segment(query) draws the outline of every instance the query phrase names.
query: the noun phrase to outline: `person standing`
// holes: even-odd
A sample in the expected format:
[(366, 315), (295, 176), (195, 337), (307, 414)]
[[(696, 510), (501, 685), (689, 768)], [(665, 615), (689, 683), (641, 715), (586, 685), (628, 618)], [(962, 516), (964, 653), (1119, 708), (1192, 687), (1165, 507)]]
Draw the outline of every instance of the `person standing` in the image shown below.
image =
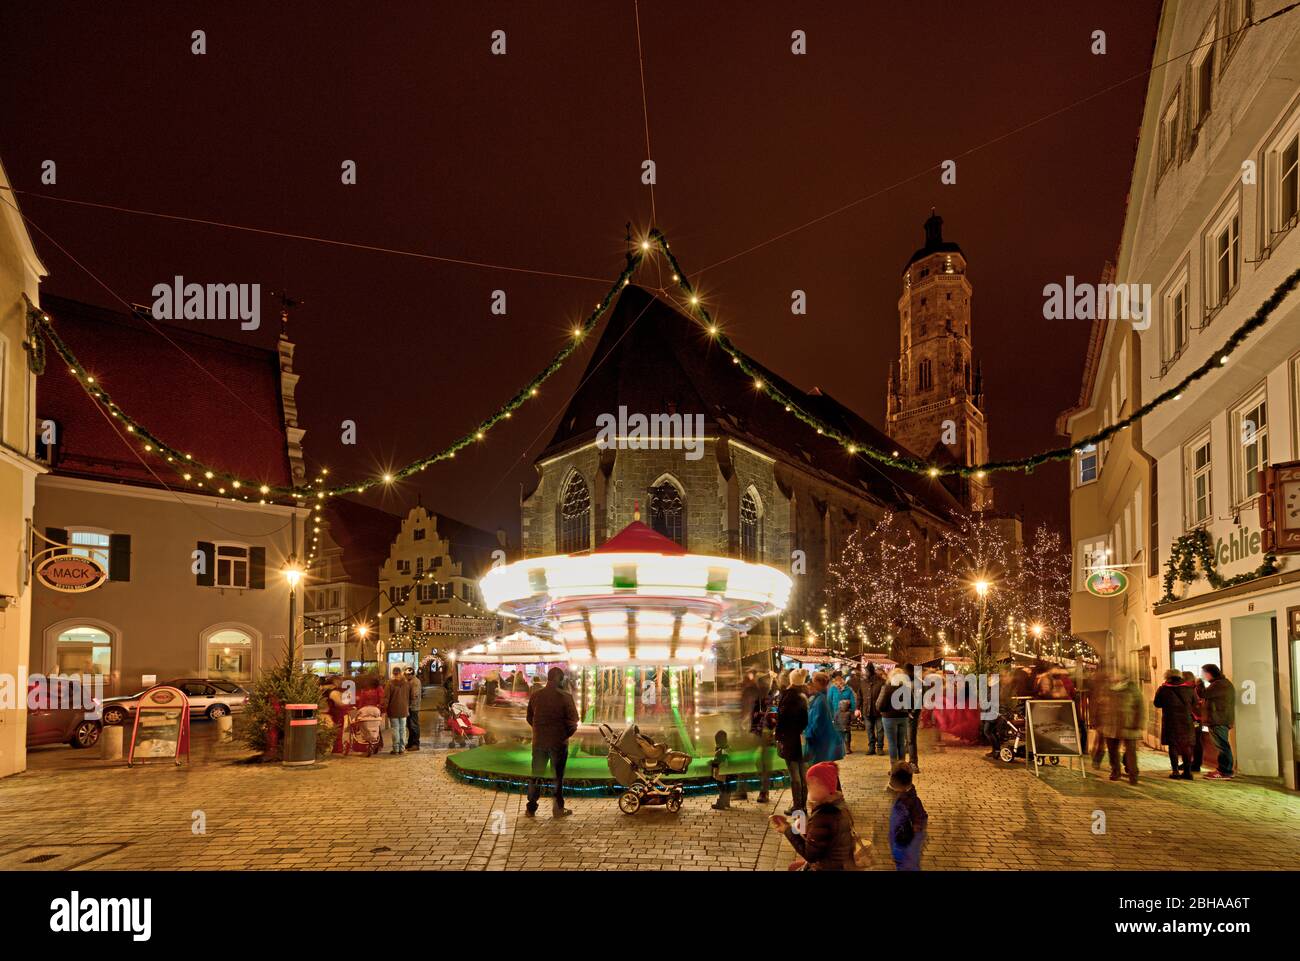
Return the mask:
[(564, 807), (563, 778), (568, 752), (568, 741), (578, 729), (578, 716), (574, 699), (562, 686), (565, 676), (564, 669), (557, 666), (549, 670), (545, 687), (530, 696), (526, 711), (526, 721), (533, 730), (531, 776), (527, 797), (526, 816), (535, 816), (541, 793), (541, 779), (549, 762), (552, 767), (554, 777), (553, 796), (553, 817), (571, 816), (573, 811)]
[(910, 708), (907, 713), (907, 753), (911, 771), (919, 774), (919, 759), (917, 747), (918, 731), (920, 725), (922, 701), (922, 691), (917, 674), (916, 668), (910, 662), (903, 665), (904, 671), (913, 682), (911, 704)]
[(1102, 723), (1102, 732), (1106, 739), (1111, 772), (1109, 780), (1116, 781), (1121, 779), (1119, 754), (1122, 743), (1125, 771), (1131, 784), (1137, 785), (1139, 775), (1137, 753), (1137, 741), (1142, 736), (1144, 719), (1143, 700), (1136, 683), (1121, 673), (1112, 677), (1106, 699), (1106, 713)]
[(827, 761), (837, 761), (844, 756), (844, 743), (835, 726), (831, 705), (829, 676), (820, 671), (813, 675), (812, 694), (808, 708), (808, 722), (804, 734), (807, 747), (804, 759), (811, 765)]
[(409, 688), (409, 710), (407, 722), (407, 749), (414, 751), (420, 751), (420, 716), (423, 686), (417, 673), (413, 670), (408, 670), (407, 677)]
[(792, 804), (786, 811), (787, 816), (793, 814), (795, 810), (803, 810), (807, 802), (804, 755), (803, 750), (802, 735), (808, 723), (808, 703), (803, 690), (807, 672), (798, 668), (788, 674), (788, 685), (780, 694), (777, 719), (774, 737), (781, 757), (785, 760), (789, 774)]
[(867, 663), (866, 675), (863, 681), (863, 698), (861, 703), (868, 737), (868, 754), (873, 755), (887, 753), (886, 744), (880, 709), (877, 705), (879, 694), (885, 683), (884, 677), (876, 671), (875, 663)]
[(402, 667), (393, 667), (392, 677), (385, 691), (383, 711), (389, 720), (392, 743), (391, 754), (398, 755), (405, 753), (406, 747), (406, 724), (409, 713), (410, 695), (410, 686), (403, 674)]
[(1183, 682), (1193, 688), (1196, 697), (1193, 707), (1194, 724), (1193, 733), (1191, 771), (1195, 773), (1200, 773), (1203, 760), (1203, 740), (1204, 710), (1203, 699), (1205, 687), (1204, 682), (1189, 671), (1182, 671)]
[(773, 678), (768, 673), (758, 676), (756, 683), (758, 692), (749, 725), (749, 729), (756, 742), (756, 755), (760, 779), (760, 791), (756, 803), (768, 803), (770, 782), (770, 757), (773, 740), (773, 733), (769, 718), (769, 712), (773, 702), (772, 684)]
[(1204, 775), (1205, 779), (1216, 780), (1234, 778), (1234, 758), (1230, 743), (1230, 730), (1235, 724), (1235, 711), (1236, 691), (1231, 681), (1224, 676), (1217, 664), (1205, 664), (1202, 669), (1206, 685), (1203, 700), (1205, 724), (1209, 728), (1211, 740), (1218, 752), (1217, 770)]
[(831, 687), (827, 692), (834, 725), (843, 742), (845, 755), (851, 754), (852, 723), (860, 702), (840, 671), (834, 671), (831, 676)]
[(921, 854), (928, 823), (928, 815), (916, 792), (910, 767), (903, 763), (895, 763), (887, 785), (897, 796), (891, 808), (889, 824), (890, 846), (896, 869), (902, 871), (919, 871)]
[(912, 684), (907, 672), (895, 667), (877, 696), (875, 705), (881, 716), (891, 764), (906, 760), (908, 715), (912, 698)]
[(1193, 714), (1196, 698), (1195, 688), (1185, 683), (1179, 670), (1168, 670), (1163, 684), (1158, 688), (1152, 705), (1161, 710), (1161, 743), (1167, 745), (1172, 771), (1170, 778), (1192, 780), (1192, 735), (1196, 724)]

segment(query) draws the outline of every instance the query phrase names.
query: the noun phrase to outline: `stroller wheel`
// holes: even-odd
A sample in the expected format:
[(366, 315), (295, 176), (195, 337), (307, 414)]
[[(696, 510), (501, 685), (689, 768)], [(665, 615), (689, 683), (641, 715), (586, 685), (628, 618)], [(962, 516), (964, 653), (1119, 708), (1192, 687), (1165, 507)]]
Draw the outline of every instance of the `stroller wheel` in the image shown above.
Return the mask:
[(1014, 749), (1004, 746), (1000, 748), (999, 755), (1000, 760), (1007, 763), (1014, 761), (1015, 756)]
[(631, 791), (627, 791), (620, 797), (618, 802), (620, 810), (626, 814), (635, 814), (640, 806), (640, 799), (637, 793)]
[(666, 807), (669, 813), (676, 813), (681, 809), (683, 801), (682, 794), (675, 793), (670, 796), (666, 802)]
[(1051, 765), (1060, 765), (1060, 760), (1059, 756), (1051, 756), (1049, 759)]

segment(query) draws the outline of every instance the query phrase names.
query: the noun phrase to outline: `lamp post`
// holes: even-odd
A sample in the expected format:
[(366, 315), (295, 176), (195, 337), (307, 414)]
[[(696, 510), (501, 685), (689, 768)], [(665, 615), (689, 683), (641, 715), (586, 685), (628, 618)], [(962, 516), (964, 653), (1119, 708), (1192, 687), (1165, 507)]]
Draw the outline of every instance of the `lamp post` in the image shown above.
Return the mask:
[(302, 577), (302, 571), (299, 565), (295, 554), (291, 553), (282, 568), (282, 573), (289, 587), (289, 617), (288, 654), (286, 669), (288, 676), (292, 676), (294, 672), (294, 665), (296, 661), (296, 638), (295, 634), (296, 622), (296, 588)]
[(1041, 640), (1044, 628), (1039, 622), (1032, 625), (1031, 630), (1035, 638), (1035, 653), (1036, 659), (1041, 660)]
[[(980, 605), (977, 629), (977, 651), (982, 653), (986, 644), (985, 633), (986, 629), (987, 597), (990, 587), (989, 582), (980, 579), (975, 581), (973, 586), (980, 600)], [(991, 644), (988, 651), (990, 661), (992, 658)]]
[(359, 655), (358, 660), (364, 664), (365, 656), (364, 644), (369, 632), (369, 624), (362, 623), (357, 626), (356, 631), (358, 637), (359, 651)]

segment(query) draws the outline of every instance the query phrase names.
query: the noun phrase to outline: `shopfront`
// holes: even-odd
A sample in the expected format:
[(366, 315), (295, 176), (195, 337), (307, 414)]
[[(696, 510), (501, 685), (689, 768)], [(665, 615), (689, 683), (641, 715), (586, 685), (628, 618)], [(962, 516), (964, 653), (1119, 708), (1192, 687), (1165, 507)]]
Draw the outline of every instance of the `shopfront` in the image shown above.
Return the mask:
[(1218, 664), (1236, 689), (1235, 724), (1231, 733), (1237, 774), (1278, 780), (1295, 790), (1300, 769), (1300, 688), (1296, 679), (1300, 664), (1300, 587), (1295, 580), (1273, 579), (1269, 587), (1253, 591), (1231, 588), (1156, 607), (1165, 637), (1160, 672), (1169, 667), (1200, 677), (1204, 664)]

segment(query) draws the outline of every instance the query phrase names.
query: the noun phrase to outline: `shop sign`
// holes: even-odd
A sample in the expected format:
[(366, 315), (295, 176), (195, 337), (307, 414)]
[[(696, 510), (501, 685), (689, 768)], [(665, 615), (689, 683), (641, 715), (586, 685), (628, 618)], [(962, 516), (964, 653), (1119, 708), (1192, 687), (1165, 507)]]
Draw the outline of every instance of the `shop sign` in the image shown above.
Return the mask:
[(1212, 649), (1221, 647), (1221, 620), (1215, 620), (1169, 628), (1169, 633), (1172, 651), (1189, 650)]
[(128, 767), (141, 760), (172, 759), (179, 767), (182, 752), (189, 758), (189, 710), (188, 699), (182, 691), (175, 687), (160, 685), (145, 691), (138, 700), (130, 740), (127, 762)]
[(39, 561), (35, 569), (35, 576), (44, 585), (56, 591), (67, 593), (84, 593), (100, 586), (106, 581), (106, 573), (102, 565), (91, 558), (74, 554), (52, 554)]
[(1085, 587), (1088, 592), (1099, 597), (1112, 597), (1122, 595), (1128, 589), (1128, 577), (1123, 571), (1106, 569), (1095, 571), (1089, 575), (1085, 582)]

